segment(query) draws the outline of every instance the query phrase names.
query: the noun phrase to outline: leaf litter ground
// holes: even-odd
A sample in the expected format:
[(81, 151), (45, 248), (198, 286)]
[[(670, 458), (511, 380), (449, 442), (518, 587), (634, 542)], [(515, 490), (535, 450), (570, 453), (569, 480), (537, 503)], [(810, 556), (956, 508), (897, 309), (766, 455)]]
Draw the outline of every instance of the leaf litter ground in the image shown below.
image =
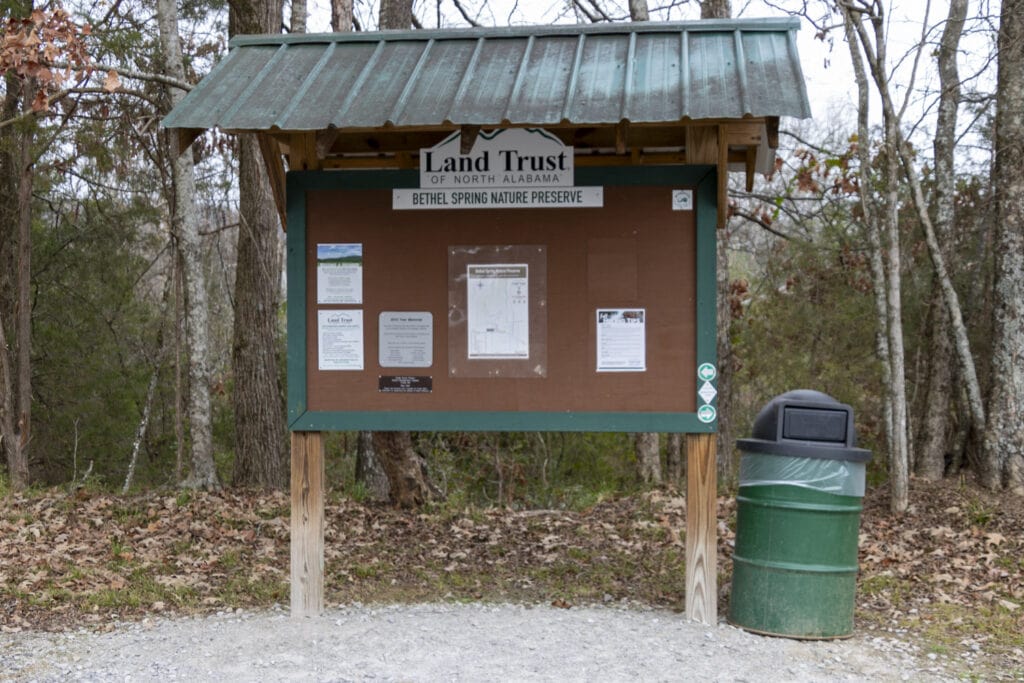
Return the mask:
[[(0, 502), (0, 631), (57, 631), (84, 626), (104, 631), (120, 621), (162, 614), (199, 614), (288, 603), (289, 503), (285, 494), (226, 491), (215, 493), (158, 493), (121, 497), (84, 492), (13, 495)], [(684, 587), (685, 499), (671, 492), (655, 492), (602, 502), (585, 511), (476, 509), (405, 512), (330, 496), (326, 512), (326, 597), (328, 604), (381, 604), (450, 601), (546, 604), (564, 608), (612, 603), (682, 610)], [(914, 483), (911, 511), (899, 518), (889, 515), (885, 490), (871, 490), (865, 500), (861, 528), (856, 630), (860, 633), (911, 640), (953, 669), (994, 678), (1024, 678), (1024, 515), (1019, 500), (990, 496), (965, 483)], [(734, 498), (719, 498), (720, 614), (726, 614), (735, 514)]]

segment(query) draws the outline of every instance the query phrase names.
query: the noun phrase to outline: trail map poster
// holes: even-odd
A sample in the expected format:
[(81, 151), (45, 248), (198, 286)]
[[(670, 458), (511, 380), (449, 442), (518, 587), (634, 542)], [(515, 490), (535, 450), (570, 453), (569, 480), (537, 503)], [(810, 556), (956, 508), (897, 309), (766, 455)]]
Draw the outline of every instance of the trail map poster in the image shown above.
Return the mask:
[(468, 339), (467, 354), (470, 359), (529, 358), (529, 326), (528, 263), (514, 264), (495, 264), (467, 265), (467, 305)]

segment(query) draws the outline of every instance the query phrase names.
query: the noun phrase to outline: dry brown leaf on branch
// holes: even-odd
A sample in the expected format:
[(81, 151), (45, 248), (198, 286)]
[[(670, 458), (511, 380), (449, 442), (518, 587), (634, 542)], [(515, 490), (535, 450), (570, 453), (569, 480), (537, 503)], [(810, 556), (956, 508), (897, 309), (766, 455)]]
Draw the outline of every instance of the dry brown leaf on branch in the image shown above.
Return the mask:
[(112, 69), (107, 72), (107, 74), (103, 84), (103, 89), (108, 92), (113, 92), (117, 90), (121, 87), (121, 82), (116, 71)]

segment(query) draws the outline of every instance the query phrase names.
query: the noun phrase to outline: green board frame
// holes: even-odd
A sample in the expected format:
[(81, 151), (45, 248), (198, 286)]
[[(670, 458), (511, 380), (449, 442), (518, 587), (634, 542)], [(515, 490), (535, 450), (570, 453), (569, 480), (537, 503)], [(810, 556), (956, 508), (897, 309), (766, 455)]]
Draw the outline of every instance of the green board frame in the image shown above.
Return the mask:
[[(417, 170), (333, 171), (296, 171), (287, 173), (287, 376), (288, 422), (290, 431), (410, 430), (441, 431), (572, 431), (714, 433), (717, 429), (717, 418), (705, 423), (696, 413), (636, 412), (584, 412), (450, 411), (316, 411), (307, 409), (307, 351), (306, 192), (318, 190), (419, 188), (419, 174)], [(717, 169), (711, 165), (631, 166), (585, 167), (575, 169), (575, 181), (578, 186), (673, 185), (695, 187), (696, 237), (696, 367), (709, 363), (716, 368), (716, 283)], [(710, 405), (717, 411), (717, 396), (708, 403), (698, 397), (696, 406)]]

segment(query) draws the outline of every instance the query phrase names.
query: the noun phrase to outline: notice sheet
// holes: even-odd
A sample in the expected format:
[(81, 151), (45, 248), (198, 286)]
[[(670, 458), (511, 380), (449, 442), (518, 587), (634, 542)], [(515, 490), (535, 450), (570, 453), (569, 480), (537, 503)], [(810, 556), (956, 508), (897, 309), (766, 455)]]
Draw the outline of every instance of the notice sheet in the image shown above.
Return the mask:
[(646, 371), (645, 336), (645, 309), (597, 309), (597, 372)]
[(317, 244), (317, 304), (362, 304), (363, 262), (363, 245), (359, 243)]
[(320, 310), (318, 314), (318, 370), (364, 370), (363, 310)]

